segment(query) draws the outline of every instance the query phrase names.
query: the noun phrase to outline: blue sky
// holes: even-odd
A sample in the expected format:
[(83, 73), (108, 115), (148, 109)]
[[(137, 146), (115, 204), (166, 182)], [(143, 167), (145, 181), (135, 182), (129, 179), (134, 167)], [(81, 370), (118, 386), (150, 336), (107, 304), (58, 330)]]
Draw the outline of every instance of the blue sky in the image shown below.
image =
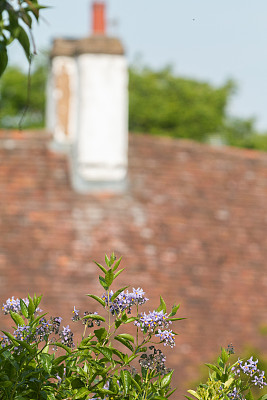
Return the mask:
[[(203, 80), (220, 85), (230, 78), (235, 80), (238, 85), (238, 92), (232, 99), (229, 109), (229, 113), (246, 118), (256, 116), (258, 129), (267, 130), (267, 0), (117, 0), (107, 0), (107, 16), (109, 21), (108, 28), (110, 34), (120, 37), (125, 45), (127, 57), (130, 63), (139, 58), (145, 64), (157, 69), (172, 63), (175, 72), (179, 75)], [(50, 48), (53, 37), (85, 37), (91, 32), (91, 17), (90, 13), (92, 0), (43, 0), (42, 4), (52, 5), (50, 9), (42, 11), (46, 21), (40, 21), (40, 25), (35, 27), (34, 31), (37, 46), (40, 50)], [(24, 63), (24, 58), (17, 46), (12, 46), (10, 53), (10, 60), (14, 62)]]

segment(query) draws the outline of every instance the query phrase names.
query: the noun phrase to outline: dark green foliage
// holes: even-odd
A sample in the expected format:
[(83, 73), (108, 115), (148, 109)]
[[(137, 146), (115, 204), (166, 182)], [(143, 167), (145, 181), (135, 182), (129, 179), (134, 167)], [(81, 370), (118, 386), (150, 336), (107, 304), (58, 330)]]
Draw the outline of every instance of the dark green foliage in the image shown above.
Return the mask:
[(249, 119), (232, 118), (227, 115), (227, 107), (232, 96), (235, 92), (235, 85), (233, 81), (226, 82), (223, 86), (216, 88), (209, 84), (175, 76), (171, 68), (166, 68), (159, 71), (154, 71), (149, 68), (130, 67), (129, 94), (130, 98), (129, 123), (130, 131), (170, 136), (178, 138), (186, 138), (204, 142), (213, 141), (228, 145), (267, 151), (267, 134), (261, 134), (256, 131), (254, 119)]
[(198, 82), (194, 80), (180, 78), (175, 76), (169, 67), (157, 72), (147, 68), (140, 69), (134, 68), (130, 68), (130, 83), (129, 87), (130, 99), (130, 111), (129, 115), (130, 131), (168, 135), (179, 138), (188, 138), (200, 141), (204, 141), (209, 136), (217, 132), (223, 124), (225, 117), (225, 111), (228, 100), (234, 89), (234, 85), (232, 81), (228, 81), (225, 85), (219, 88), (214, 88), (210, 84)]
[[(141, 316), (137, 308), (149, 299), (143, 298), (144, 292), (139, 288), (131, 293), (124, 291), (126, 287), (113, 291), (109, 289), (116, 279), (114, 273), (119, 266), (121, 259), (117, 261), (113, 253), (110, 258), (105, 257), (105, 266), (97, 263), (101, 273), (100, 284), (107, 288), (102, 298), (89, 294), (89, 298), (101, 305), (105, 317), (96, 313), (84, 313), (80, 315), (74, 306), (72, 322), (82, 322), (83, 330), (82, 340), (75, 346), (72, 338), (73, 334), (68, 326), (60, 328), (61, 318), (57, 317), (47, 319), (47, 314), (38, 315), (41, 311), (38, 306), (42, 297), (28, 297), (28, 299), (8, 299), (3, 306), (3, 313), (11, 317), (17, 328), (13, 334), (3, 331), (4, 335), (0, 339), (0, 400), (41, 400), (94, 399), (131, 400), (166, 400), (174, 391), (171, 386), (173, 372), (165, 367), (165, 357), (161, 350), (150, 344), (156, 340), (159, 346), (164, 341), (156, 334), (163, 326), (167, 329), (169, 317), (174, 313), (175, 307), (171, 308), (173, 312), (160, 317), (161, 324), (155, 323), (146, 333), (142, 328)], [(136, 336), (122, 330), (128, 328), (128, 323), (134, 324)], [(135, 363), (136, 368), (130, 363), (139, 358), (139, 369)], [(166, 307), (164, 300), (160, 298), (161, 306)], [(57, 347), (61, 347), (61, 353), (55, 353)]]
[(31, 61), (32, 53), (35, 53), (32, 31), (32, 25), (33, 17), (37, 22), (39, 19), (39, 10), (46, 7), (40, 5), (38, 0), (1, 0), (0, 3), (0, 78), (8, 64), (8, 60), (7, 47), (15, 40), (17, 40), (24, 51), (29, 62)]
[(7, 69), (0, 82), (0, 128), (18, 128), (19, 123), (23, 114), (27, 110), (25, 116), (22, 122), (22, 127), (27, 128), (44, 127), (45, 101), (45, 90), (47, 71), (46, 65), (38, 65), (32, 73), (29, 82), (26, 74), (17, 67), (10, 67)]
[(267, 133), (261, 134), (257, 132), (254, 125), (255, 123), (254, 119), (250, 119), (244, 120), (236, 118), (228, 118), (225, 123), (223, 128), (221, 132), (221, 136), (225, 143), (231, 146), (242, 147), (251, 149), (267, 151)]

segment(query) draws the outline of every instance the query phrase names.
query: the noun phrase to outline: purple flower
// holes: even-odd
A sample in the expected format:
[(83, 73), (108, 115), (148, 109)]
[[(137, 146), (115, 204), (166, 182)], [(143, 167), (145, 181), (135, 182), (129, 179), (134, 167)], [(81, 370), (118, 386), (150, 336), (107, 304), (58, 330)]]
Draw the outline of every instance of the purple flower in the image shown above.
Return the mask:
[(59, 335), (61, 339), (61, 343), (69, 347), (74, 347), (73, 338), (73, 334), (70, 329), (68, 324), (65, 328), (64, 326), (62, 331), (60, 331)]
[(175, 339), (175, 334), (171, 331), (173, 330), (167, 330), (161, 331), (161, 329), (158, 329), (158, 331), (155, 335), (155, 336), (160, 338), (161, 342), (162, 340), (164, 344), (164, 346), (169, 345), (172, 349), (175, 345), (175, 342), (174, 337)]
[(149, 312), (147, 315), (145, 312), (143, 313), (139, 316), (138, 321), (135, 321), (135, 325), (141, 327), (141, 330), (146, 332), (147, 331), (154, 332), (154, 331), (158, 326), (161, 327), (168, 327), (169, 323), (167, 320), (167, 313), (163, 313), (163, 311), (152, 311), (154, 312)]
[(17, 329), (14, 331), (13, 335), (15, 338), (16, 339), (24, 341), (28, 341), (31, 335), (30, 326), (22, 326), (18, 325)]
[(78, 311), (74, 305), (73, 314), (75, 315), (72, 317), (72, 321), (76, 321), (80, 320), (79, 309)]
[(13, 295), (12, 298), (8, 298), (6, 302), (5, 304), (4, 302), (2, 309), (4, 312), (4, 314), (6, 314), (10, 313), (10, 311), (19, 313), (20, 311), (20, 300), (17, 298), (16, 300)]
[[(2, 309), (5, 315), (10, 313), (10, 311), (15, 312), (21, 314), (20, 299), (15, 299), (13, 295), (12, 298), (7, 299), (6, 303), (3, 304)], [(29, 304), (29, 299), (27, 298), (23, 299), (23, 300), (27, 307)], [(42, 311), (38, 306), (35, 311), (35, 313), (42, 312)]]
[(2, 348), (3, 348), (11, 344), (11, 342), (9, 338), (5, 335), (4, 335), (0, 337), (0, 344)]
[(51, 317), (50, 319), (52, 326), (52, 333), (53, 331), (56, 335), (59, 331), (60, 325), (62, 321), (62, 318), (60, 317)]
[(261, 388), (262, 390), (263, 386), (267, 385), (265, 381), (265, 375), (264, 371), (257, 370), (258, 375), (254, 374), (256, 375), (253, 376), (252, 383), (254, 383), (254, 385), (259, 386), (260, 390)]
[(242, 362), (243, 364), (242, 359), (241, 361), (238, 357), (238, 360), (236, 364), (232, 367), (232, 371), (233, 371), (235, 375), (240, 375), (241, 370), (242, 366)]
[(236, 365), (232, 368), (232, 370), (235, 374), (236, 375), (240, 375), (241, 371), (245, 374), (249, 376), (250, 378), (254, 378), (250, 381), (261, 388), (266, 385), (264, 371), (260, 371), (257, 366), (258, 362), (258, 360), (253, 361), (253, 357), (250, 357), (243, 365), (243, 361), (242, 361), (238, 359), (238, 361)]
[[(40, 325), (37, 327), (36, 332), (36, 340), (42, 340), (51, 333), (53, 328), (53, 324), (45, 319), (46, 318), (42, 318), (39, 322), (40, 322)], [(39, 339), (38, 337), (39, 335)]]
[(234, 387), (232, 391), (233, 392), (228, 393), (227, 395), (229, 399), (238, 400), (242, 400), (243, 398), (242, 396), (238, 391), (236, 387)]
[(143, 289), (140, 288), (136, 289), (134, 287), (132, 292), (127, 291), (123, 291), (112, 301), (111, 299), (113, 295), (114, 294), (112, 290), (107, 294), (103, 294), (102, 299), (105, 300), (106, 306), (110, 308), (109, 309), (112, 315), (117, 315), (126, 309), (129, 314), (131, 311), (131, 307), (134, 305), (141, 305), (145, 303), (145, 302), (149, 300), (145, 297), (144, 298), (144, 293)]

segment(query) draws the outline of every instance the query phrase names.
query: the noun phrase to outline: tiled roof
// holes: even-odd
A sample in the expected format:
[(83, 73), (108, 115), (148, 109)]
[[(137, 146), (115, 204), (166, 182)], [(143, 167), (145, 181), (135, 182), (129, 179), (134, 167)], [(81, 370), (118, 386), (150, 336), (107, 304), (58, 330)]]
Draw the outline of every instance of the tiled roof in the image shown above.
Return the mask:
[[(191, 142), (141, 135), (130, 135), (129, 156), (129, 182), (127, 193), (114, 195), (107, 193), (82, 195), (74, 192), (70, 187), (67, 160), (64, 154), (53, 153), (47, 146), (49, 138), (45, 133), (0, 132), (0, 302), (13, 295), (25, 297), (29, 293), (44, 293), (43, 309), (52, 311), (52, 315), (63, 315), (67, 322), (74, 304), (78, 309), (92, 309), (93, 304), (84, 294), (97, 291), (101, 295), (93, 260), (103, 261), (104, 253), (122, 255), (126, 271), (119, 279), (119, 283), (142, 287), (150, 299), (147, 310), (159, 302), (160, 293), (168, 304), (181, 302), (180, 315), (188, 318), (177, 324), (177, 331), (182, 334), (176, 338), (176, 347), (167, 353), (169, 364), (176, 367), (176, 383), (182, 388), (185, 382), (197, 378), (200, 364), (211, 361), (220, 348), (232, 342), (239, 352), (248, 343), (267, 351), (266, 339), (259, 334), (260, 327), (267, 322), (267, 234), (267, 154), (258, 152), (226, 148), (215, 148)], [(6, 317), (0, 316), (1, 327), (5, 327)]]

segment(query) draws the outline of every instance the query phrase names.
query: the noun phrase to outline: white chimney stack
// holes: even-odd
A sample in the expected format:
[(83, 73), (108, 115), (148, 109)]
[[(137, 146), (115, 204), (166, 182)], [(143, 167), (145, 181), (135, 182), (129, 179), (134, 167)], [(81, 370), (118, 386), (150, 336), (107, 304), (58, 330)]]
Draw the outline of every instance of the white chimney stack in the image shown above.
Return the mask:
[(122, 190), (125, 186), (127, 172), (128, 134), (128, 73), (126, 60), (121, 42), (117, 39), (106, 36), (105, 15), (105, 4), (101, 2), (93, 2), (93, 35), (88, 38), (77, 40), (69, 40), (59, 39), (55, 40), (51, 55), (51, 74), (48, 87), (47, 122), (48, 128), (52, 131), (55, 148), (68, 147), (70, 158), (72, 182), (74, 188), (79, 191), (104, 190)]

